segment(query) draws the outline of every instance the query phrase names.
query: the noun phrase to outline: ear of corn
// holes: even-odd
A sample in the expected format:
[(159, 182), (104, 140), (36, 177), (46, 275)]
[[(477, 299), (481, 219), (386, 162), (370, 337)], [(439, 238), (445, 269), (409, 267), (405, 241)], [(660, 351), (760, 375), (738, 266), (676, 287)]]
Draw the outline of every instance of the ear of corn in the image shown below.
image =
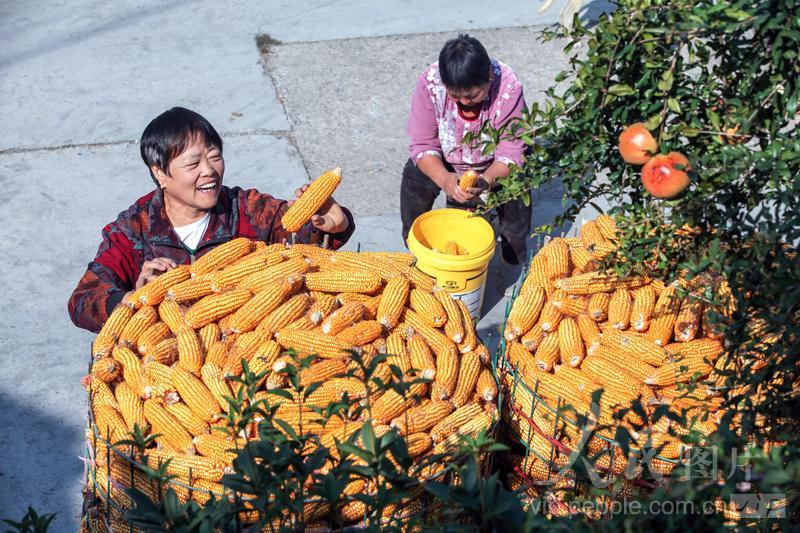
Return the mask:
[[(221, 480), (224, 473), (224, 468), (208, 458), (200, 456), (163, 450), (153, 449), (148, 452), (149, 464), (150, 468), (156, 468), (161, 464), (167, 464), (167, 472), (180, 478), (187, 481), (201, 479), (217, 482)], [(224, 494), (224, 490), (221, 490), (220, 494)], [(220, 484), (220, 489), (224, 488)]]
[(477, 392), (482, 400), (486, 402), (494, 402), (498, 394), (498, 390), (496, 381), (492, 371), (488, 368), (485, 367), (481, 369), (476, 386)]
[(391, 426), (397, 428), (401, 435), (426, 431), (434, 426), (452, 412), (453, 406), (450, 402), (441, 400), (433, 400), (423, 405), (412, 407), (392, 420)]
[(542, 251), (545, 255), (546, 261), (546, 269), (547, 277), (551, 280), (557, 280), (570, 274), (570, 255), (569, 248), (564, 239), (557, 237), (550, 241)]
[(379, 288), (381, 284), (381, 279), (378, 275), (368, 271), (338, 272), (325, 271), (306, 274), (305, 283), (307, 289), (325, 292), (351, 292), (369, 294), (374, 294)]
[(510, 341), (515, 340), (529, 331), (536, 323), (544, 305), (546, 295), (543, 287), (533, 286), (526, 292), (519, 295), (509, 315), (506, 323), (505, 338)]
[(436, 373), (432, 390), (432, 394), (439, 399), (448, 399), (452, 396), (458, 381), (459, 365), (459, 356), (454, 346), (448, 346), (443, 349), (436, 352)]
[(127, 383), (123, 381), (116, 386), (114, 393), (127, 429), (132, 432), (136, 423), (142, 431), (145, 431), (145, 423), (142, 400), (131, 388)]
[(218, 324), (213, 322), (201, 328), (198, 333), (204, 353), (207, 353), (211, 345), (220, 340), (221, 334), (221, 329)]
[(410, 292), (410, 306), (419, 316), (425, 323), (432, 327), (437, 328), (443, 326), (448, 318), (445, 310), (441, 303), (429, 292), (419, 289), (415, 289)]
[(655, 307), (656, 297), (655, 291), (651, 285), (646, 285), (633, 291), (633, 301), (630, 320), (632, 328), (639, 332), (646, 331), (649, 327), (651, 316)]
[(546, 336), (543, 340), (541, 344), (537, 349), (535, 353), (534, 359), (536, 367), (543, 371), (547, 371), (552, 370), (553, 366), (559, 358), (559, 336), (555, 331), (554, 333)]
[(724, 350), (723, 345), (718, 340), (714, 339), (705, 338), (703, 339), (696, 339), (686, 342), (673, 343), (669, 344), (664, 347), (665, 352), (669, 354), (673, 359), (677, 356), (688, 357), (697, 357), (716, 360), (718, 356), (722, 354)]
[(674, 327), (681, 304), (681, 300), (678, 298), (675, 285), (671, 284), (664, 289), (659, 296), (654, 309), (647, 335), (655, 344), (662, 346), (667, 345), (672, 336)]
[(331, 378), (342, 376), (347, 372), (348, 366), (348, 360), (345, 358), (337, 358), (335, 359), (327, 359), (316, 362), (300, 372), (300, 384), (305, 387), (309, 386), (313, 383), (322, 383)]
[(477, 187), (478, 175), (475, 171), (469, 170), (462, 174), (459, 180), (459, 186), (462, 190), (466, 191), (467, 189)]
[(166, 295), (165, 300), (170, 300), (180, 303), (198, 299), (213, 293), (213, 277), (211, 273), (199, 275), (190, 279), (177, 284), (169, 288)]
[(674, 326), (674, 335), (676, 340), (683, 342), (689, 341), (695, 338), (700, 328), (700, 321), (702, 314), (703, 305), (699, 301), (692, 299), (688, 299), (683, 301)]
[(156, 440), (161, 443), (169, 449), (185, 453), (193, 453), (194, 449), (191, 436), (175, 417), (168, 412), (156, 400), (145, 400), (143, 409), (145, 418), (150, 425), (152, 434), (157, 435)]
[(287, 210), (282, 217), (281, 222), (286, 231), (291, 232), (297, 232), (325, 203), (340, 183), (342, 178), (341, 169), (337, 168), (325, 172), (312, 182), (306, 190)]
[(311, 295), (312, 299), (311, 309), (309, 309), (308, 314), (310, 320), (314, 325), (318, 325), (335, 310), (338, 304), (336, 297), (334, 295), (327, 293), (314, 291)]
[(262, 320), (258, 325), (255, 330), (265, 337), (269, 337), (301, 316), (305, 313), (309, 304), (309, 297), (305, 294), (299, 294), (294, 296), (279, 306)]
[(606, 242), (606, 240), (598, 226), (597, 222), (593, 220), (590, 220), (583, 223), (580, 230), (580, 236), (583, 243), (584, 247), (591, 249), (597, 244)]
[(585, 354), (585, 350), (579, 329), (577, 321), (569, 316), (560, 321), (557, 333), (559, 356), (561, 363), (573, 367), (579, 366)]
[(125, 421), (118, 411), (109, 405), (102, 404), (94, 406), (93, 415), (98, 432), (101, 438), (108, 439), (112, 445), (119, 441), (127, 438), (128, 432)]
[(149, 352), (162, 341), (172, 336), (170, 328), (163, 322), (159, 321), (154, 323), (145, 330), (138, 338), (138, 352), (143, 355), (148, 355)]
[(377, 310), (377, 319), (385, 328), (390, 329), (397, 325), (407, 301), (410, 293), (410, 284), (407, 278), (403, 276), (396, 276), (387, 281), (384, 291)]
[(157, 314), (154, 308), (150, 306), (142, 306), (125, 325), (118, 338), (118, 343), (135, 348), (138, 338), (144, 333), (144, 331), (158, 320)]
[(364, 320), (344, 329), (337, 334), (337, 338), (347, 344), (358, 347), (361, 347), (374, 341), (381, 336), (382, 332), (381, 324), (375, 320)]
[(293, 280), (300, 280), (311, 267), (310, 263), (303, 257), (295, 257), (271, 267), (257, 272), (244, 279), (238, 286), (242, 288), (250, 289), (253, 293), (258, 293), (269, 288), (276, 282), (285, 282), (291, 284)]
[(554, 291), (550, 300), (562, 315), (575, 317), (582, 313), (586, 312), (588, 304), (588, 298), (582, 296), (570, 295), (565, 292), (566, 291)]
[(261, 291), (256, 294), (233, 313), (230, 320), (227, 325), (229, 331), (237, 333), (244, 333), (252, 330), (272, 312), (281, 305), (293, 290), (293, 283), (282, 281), (275, 281), (263, 287)]
[(354, 324), (362, 318), (365, 310), (364, 305), (358, 302), (348, 302), (340, 308), (336, 310), (327, 318), (321, 323), (321, 331), (328, 335), (335, 335), (344, 329)]
[(193, 277), (212, 272), (234, 263), (239, 259), (248, 254), (252, 250), (253, 244), (249, 238), (245, 237), (240, 237), (227, 242), (215, 248), (202, 256), (193, 263), (190, 267), (190, 272)]
[(183, 402), (167, 403), (164, 408), (192, 435), (195, 436), (205, 433), (209, 430), (208, 424), (200, 418)]
[(191, 275), (189, 265), (180, 265), (158, 276), (157, 278), (138, 289), (130, 296), (129, 300), (140, 305), (156, 306), (162, 301), (171, 287), (189, 279)]
[(123, 378), (137, 395), (144, 399), (148, 398), (150, 393), (147, 381), (141, 361), (133, 351), (126, 347), (119, 345), (113, 349), (113, 358), (119, 362), (123, 369)]
[(201, 369), (201, 379), (204, 384), (212, 394), (221, 412), (229, 413), (230, 406), (225, 398), (233, 396), (229, 387), (225, 379), (221, 368), (215, 364), (206, 362)]
[(601, 292), (590, 295), (587, 306), (587, 311), (590, 317), (597, 322), (604, 321), (607, 319), (610, 302), (611, 298), (611, 294), (606, 292)]
[(580, 247), (571, 247), (569, 250), (570, 256), (570, 260), (575, 269), (580, 273), (584, 273), (588, 271), (593, 270), (596, 265), (594, 258), (591, 253), (584, 248)]
[(172, 377), (173, 384), (183, 400), (196, 415), (205, 421), (210, 421), (214, 420), (220, 411), (219, 406), (215, 398), (201, 380), (196, 377), (190, 372), (178, 366), (173, 368)]
[(549, 300), (543, 307), (539, 322), (541, 329), (546, 332), (555, 332), (562, 317), (562, 315), (556, 306)]
[(195, 331), (187, 327), (183, 327), (177, 334), (178, 347), (178, 366), (196, 374), (199, 372), (204, 360), (204, 356), (201, 343)]
[(407, 339), (407, 348), (410, 355), (412, 369), (413, 368), (420, 372), (421, 377), (428, 379), (434, 379), (436, 372), (436, 363), (428, 345), (421, 336), (416, 334), (411, 336)]
[(386, 392), (375, 401), (372, 407), (373, 418), (380, 423), (386, 424), (398, 416), (404, 411), (410, 407), (418, 403), (417, 397), (421, 396), (425, 393), (426, 385), (422, 383), (411, 384), (407, 392), (402, 394), (393, 389)]
[(467, 404), (474, 393), (477, 382), (482, 369), (482, 365), (478, 353), (473, 351), (462, 355), (459, 364), (459, 371), (456, 385), (451, 399), (453, 406), (458, 407)]
[(283, 347), (287, 349), (293, 348), (302, 354), (307, 355), (315, 354), (324, 358), (339, 358), (347, 355), (347, 351), (354, 347), (349, 345), (334, 337), (313, 331), (298, 331), (282, 329), (275, 336), (278, 343)]
[(462, 322), (462, 314), (450, 292), (443, 290), (438, 290), (433, 293), (446, 312), (446, 321), (444, 325), (444, 331), (446, 336), (455, 343), (461, 343), (464, 337), (464, 326)]
[[(103, 345), (106, 346), (109, 342), (112, 347), (124, 329), (127, 323), (133, 316), (134, 312), (130, 307), (123, 305), (118, 305), (111, 313), (98, 334), (95, 340), (95, 346)], [(93, 354), (97, 355), (97, 350), (95, 349)], [(110, 353), (110, 346), (107, 351)]]
[(699, 357), (686, 357), (678, 361), (665, 363), (660, 368), (654, 369), (651, 373), (645, 380), (648, 385), (661, 386), (667, 386), (682, 382), (687, 382), (699, 377), (702, 378), (708, 375), (711, 371), (712, 367), (705, 358)]
[(416, 313), (410, 309), (405, 309), (404, 316), (405, 321), (414, 331), (422, 336), (434, 352), (438, 354), (440, 352), (451, 348), (455, 349), (455, 345), (450, 339), (437, 329), (430, 326)]
[(405, 376), (412, 368), (412, 361), (406, 347), (406, 341), (403, 335), (399, 332), (393, 332), (386, 338), (386, 352), (388, 356), (386, 360), (388, 364), (397, 366)]
[(461, 313), (461, 318), (464, 329), (464, 339), (458, 346), (458, 348), (461, 353), (465, 353), (474, 350), (479, 344), (476, 331), (475, 330), (475, 326), (467, 306), (462, 299), (455, 299), (456, 303)]
[(629, 324), (632, 307), (629, 291), (623, 287), (619, 287), (612, 295), (609, 303), (608, 320), (612, 327), (619, 329), (627, 329)]
[(614, 351), (621, 353), (634, 354), (643, 361), (652, 366), (660, 366), (669, 355), (667, 351), (651, 342), (643, 336), (630, 332), (625, 332), (617, 330), (613, 328), (608, 328), (602, 333), (601, 343)]
[(215, 464), (222, 465), (230, 465), (244, 443), (240, 441), (234, 441), (233, 439), (227, 438), (220, 432), (215, 432), (197, 436), (192, 440), (199, 454), (212, 460)]
[(524, 348), (530, 352), (534, 352), (538, 348), (547, 332), (544, 331), (539, 321), (532, 328), (519, 339)]
[(243, 372), (242, 360), (249, 362), (256, 352), (259, 347), (264, 341), (264, 337), (258, 331), (252, 331), (238, 336), (236, 340), (231, 347), (230, 352), (222, 368), (223, 375), (230, 376), (238, 376)]
[(235, 287), (237, 284), (250, 276), (262, 271), (267, 270), (284, 261), (284, 255), (278, 251), (274, 251), (269, 253), (254, 253), (221, 270), (211, 273), (211, 287), (216, 292), (220, 292)]
[(198, 329), (210, 323), (218, 320), (224, 316), (234, 312), (245, 304), (251, 298), (252, 294), (249, 289), (233, 289), (219, 293), (216, 293), (205, 297), (196, 302), (185, 314), (184, 319), (191, 328)]
[(92, 365), (91, 372), (92, 376), (104, 382), (111, 382), (122, 376), (122, 367), (119, 362), (112, 358), (103, 358), (95, 361)]

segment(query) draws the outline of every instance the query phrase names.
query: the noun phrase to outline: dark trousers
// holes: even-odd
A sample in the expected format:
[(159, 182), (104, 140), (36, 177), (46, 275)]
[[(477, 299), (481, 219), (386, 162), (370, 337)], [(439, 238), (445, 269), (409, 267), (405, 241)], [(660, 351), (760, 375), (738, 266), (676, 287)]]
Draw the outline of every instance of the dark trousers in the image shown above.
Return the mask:
[[(400, 207), (403, 230), (403, 238), (405, 243), (412, 224), (417, 217), (431, 210), (433, 203), (442, 190), (409, 159), (404, 167), (402, 177)], [(531, 205), (526, 206), (519, 200), (515, 200), (497, 207), (503, 256), (507, 258), (514, 257), (520, 262), (525, 261), (527, 257), (526, 240), (530, 233)], [(471, 209), (475, 206), (459, 204), (448, 197), (447, 202), (448, 207)], [(452, 167), (446, 164), (448, 171), (453, 171)]]

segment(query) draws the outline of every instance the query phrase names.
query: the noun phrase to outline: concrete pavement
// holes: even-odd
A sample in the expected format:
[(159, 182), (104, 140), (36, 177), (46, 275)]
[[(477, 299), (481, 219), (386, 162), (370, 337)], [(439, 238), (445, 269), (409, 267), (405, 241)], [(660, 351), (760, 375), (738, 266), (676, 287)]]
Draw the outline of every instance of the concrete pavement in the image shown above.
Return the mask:
[[(325, 166), (341, 165), (347, 177), (337, 199), (354, 209), (359, 227), (348, 248), (400, 250), (397, 190), (405, 150), (404, 113), (417, 72), (434, 57), (445, 39), (466, 29), (484, 41), (492, 54), (512, 65), (522, 75), (529, 101), (546, 86), (563, 61), (556, 45), (537, 45), (531, 28), (557, 20), (559, 2), (544, 15), (537, 14), (538, 1), (512, 0), (487, 13), (485, 2), (411, 0), (400, 5), (387, 0), (237, 1), (222, 3), (205, 0), (173, 2), (76, 0), (69, 2), (0, 2), (0, 112), (4, 126), (0, 131), (0, 225), (5, 229), (0, 248), (2, 306), (0, 310), (0, 407), (7, 417), (0, 434), (0, 517), (20, 519), (29, 504), (42, 512), (58, 512), (51, 531), (75, 531), (80, 513), (85, 394), (78, 381), (87, 368), (91, 334), (73, 327), (66, 314), (66, 300), (99, 244), (101, 228), (152, 186), (139, 157), (137, 141), (149, 119), (170, 106), (183, 105), (201, 112), (213, 122), (225, 139), (226, 183), (259, 188), (282, 197)], [(494, 273), (481, 330), (487, 338), (498, 325), (504, 303)], [(561, 207), (558, 189), (536, 194), (536, 224), (547, 222)], [(261, 33), (281, 41), (262, 58), (255, 41)], [(589, 7), (591, 14), (605, 6), (595, 1)]]

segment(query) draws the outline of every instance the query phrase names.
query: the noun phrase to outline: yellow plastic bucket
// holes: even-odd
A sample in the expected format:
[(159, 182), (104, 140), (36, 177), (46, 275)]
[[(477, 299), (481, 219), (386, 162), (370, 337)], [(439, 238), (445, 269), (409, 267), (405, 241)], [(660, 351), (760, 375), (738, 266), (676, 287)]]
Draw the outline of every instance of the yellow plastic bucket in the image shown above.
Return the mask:
[[(451, 292), (452, 296), (463, 300), (468, 308), (473, 319), (479, 318), (484, 292), (489, 262), (494, 254), (496, 242), (493, 228), (487, 221), (465, 210), (448, 208), (430, 211), (418, 217), (414, 222), (410, 230), (407, 243), (410, 251), (416, 257), (416, 267), (436, 280), (437, 285)], [(443, 250), (449, 241), (455, 241), (466, 254), (462, 255), (445, 254), (434, 250)]]

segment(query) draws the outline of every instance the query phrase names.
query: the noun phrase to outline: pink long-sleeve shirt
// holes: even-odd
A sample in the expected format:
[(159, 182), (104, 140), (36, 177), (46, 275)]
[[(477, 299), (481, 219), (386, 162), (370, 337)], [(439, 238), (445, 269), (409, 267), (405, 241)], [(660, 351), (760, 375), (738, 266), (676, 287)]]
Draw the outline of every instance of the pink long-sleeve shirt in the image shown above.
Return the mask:
[(494, 153), (484, 155), (480, 146), (471, 148), (462, 142), (468, 131), (477, 132), (487, 120), (495, 127), (501, 126), (513, 117), (519, 117), (525, 105), (522, 85), (513, 70), (508, 66), (496, 60), (491, 61), (493, 76), (488, 96), (484, 101), (478, 117), (469, 121), (460, 115), (455, 101), (449, 97), (440, 77), (438, 62), (431, 64), (421, 75), (412, 97), (411, 108), (406, 129), (410, 140), (410, 157), (416, 163), (426, 155), (435, 155), (450, 163), (459, 174), (468, 170), (483, 171), (495, 160), (521, 166), (525, 147), (521, 140), (504, 140), (498, 143)]

